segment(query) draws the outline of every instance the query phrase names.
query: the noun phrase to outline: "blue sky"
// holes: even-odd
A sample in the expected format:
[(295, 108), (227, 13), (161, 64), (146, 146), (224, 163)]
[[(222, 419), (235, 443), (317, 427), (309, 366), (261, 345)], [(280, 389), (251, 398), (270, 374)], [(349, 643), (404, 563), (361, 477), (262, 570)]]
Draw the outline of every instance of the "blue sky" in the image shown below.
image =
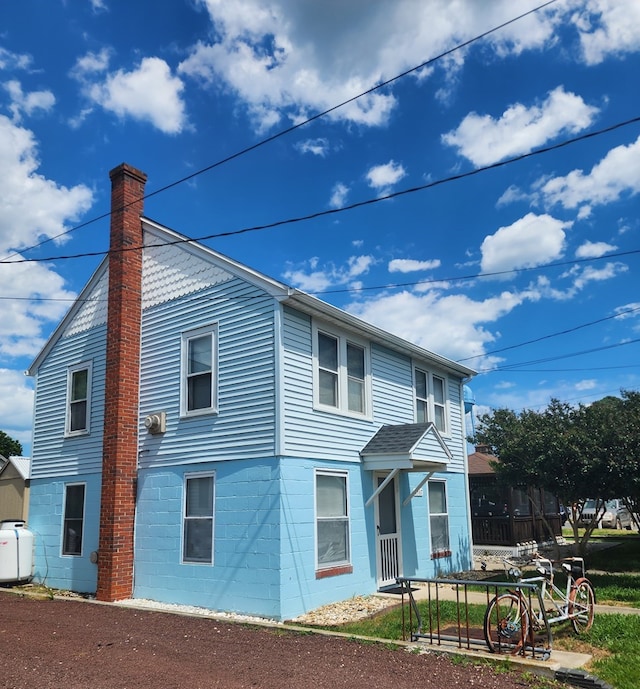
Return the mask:
[[(148, 173), (145, 215), (190, 237), (215, 236), (203, 243), (257, 270), (312, 293), (375, 324), (479, 371), (471, 385), (479, 412), (498, 407), (542, 409), (553, 396), (575, 405), (639, 386), (640, 121), (640, 46), (640, 3), (636, 0), (557, 0), (539, 10), (536, 0), (161, 0), (150, 1), (100, 0), (49, 0), (0, 3), (0, 306), (0, 428), (21, 441), (29, 454), (33, 381), (23, 374), (100, 261), (102, 256), (64, 258), (108, 249), (109, 170), (124, 161)], [(241, 230), (368, 202), (356, 208), (257, 231)], [(222, 164), (216, 164), (345, 101), (351, 102)], [(350, 99), (425, 62), (424, 66), (356, 100)]]

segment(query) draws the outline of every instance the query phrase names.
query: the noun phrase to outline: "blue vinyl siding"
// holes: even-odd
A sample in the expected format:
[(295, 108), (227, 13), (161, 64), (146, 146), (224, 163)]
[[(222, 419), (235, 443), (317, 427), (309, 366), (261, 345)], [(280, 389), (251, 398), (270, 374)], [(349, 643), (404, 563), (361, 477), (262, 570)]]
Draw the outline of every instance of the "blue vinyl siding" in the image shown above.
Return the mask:
[[(39, 370), (37, 379), (34, 421), (32, 479), (75, 475), (101, 471), (104, 409), (104, 401), (106, 326), (101, 326), (58, 341)], [(91, 361), (92, 367), (90, 433), (65, 438), (65, 418), (67, 399), (67, 371), (69, 366)]]
[[(140, 467), (196, 463), (206, 460), (224, 460), (273, 456), (275, 448), (275, 424), (274, 301), (263, 292), (240, 280), (231, 281), (149, 309), (143, 313), (140, 407)], [(185, 418), (180, 418), (181, 333), (218, 323), (218, 412)], [(148, 435), (143, 424), (145, 415), (164, 410), (167, 414), (167, 432), (162, 435)]]
[[(347, 461), (359, 461), (359, 452), (382, 424), (414, 423), (413, 362), (411, 358), (390, 350), (375, 343), (371, 344), (372, 421), (313, 409), (313, 395), (312, 325), (310, 316), (285, 307), (283, 318), (283, 368), (284, 390), (283, 394), (284, 454), (302, 457), (314, 457), (320, 447), (325, 458)], [(449, 470), (464, 472), (464, 420), (461, 414), (461, 382), (437, 370), (437, 374), (445, 377), (448, 385), (450, 433), (443, 437), (453, 456)], [(430, 369), (428, 362), (420, 362), (423, 368)]]

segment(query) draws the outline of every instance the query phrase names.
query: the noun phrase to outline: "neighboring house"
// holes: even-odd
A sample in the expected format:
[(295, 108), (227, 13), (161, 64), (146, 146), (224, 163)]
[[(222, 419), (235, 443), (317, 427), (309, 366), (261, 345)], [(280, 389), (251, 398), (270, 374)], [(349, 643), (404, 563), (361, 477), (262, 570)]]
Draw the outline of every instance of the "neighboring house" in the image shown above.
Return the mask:
[(30, 459), (25, 457), (11, 457), (7, 459), (0, 455), (0, 521), (7, 520), (17, 520), (26, 521), (28, 515)]
[(513, 546), (534, 541), (539, 544), (562, 534), (562, 520), (559, 503), (556, 496), (544, 490), (529, 486), (508, 486), (499, 481), (492, 464), (500, 461), (491, 452), (489, 446), (476, 446), (476, 451), (468, 456), (469, 483), (473, 541), (476, 550), (484, 546)]
[(427, 577), (470, 567), (472, 561), (462, 386), (474, 371), (383, 331), (313, 297), (263, 275), (141, 216), (146, 175), (124, 164), (112, 171), (111, 250), (29, 370), (37, 378), (34, 422), (30, 525), (37, 534), (34, 577), (54, 587), (94, 593), (105, 602), (135, 597), (287, 620), (318, 606), (393, 585), (397, 575)]

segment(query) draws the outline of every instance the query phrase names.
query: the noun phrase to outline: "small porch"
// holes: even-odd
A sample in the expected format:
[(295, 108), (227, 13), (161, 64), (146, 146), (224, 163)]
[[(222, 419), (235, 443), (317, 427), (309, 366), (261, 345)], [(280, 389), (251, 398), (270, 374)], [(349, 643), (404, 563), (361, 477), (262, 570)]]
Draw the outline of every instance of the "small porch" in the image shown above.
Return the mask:
[[(397, 587), (397, 578), (403, 575), (401, 507), (406, 506), (422, 490), (434, 473), (445, 471), (452, 458), (450, 451), (433, 423), (389, 425), (381, 427), (360, 453), (365, 470), (372, 472), (373, 491), (364, 506), (374, 508), (376, 535), (376, 564), (378, 590), (384, 590)], [(400, 502), (397, 480), (403, 471), (424, 474), (411, 492)], [(446, 532), (440, 535), (449, 548), (448, 523), (439, 526)], [(437, 529), (439, 525), (432, 523), (432, 527)]]

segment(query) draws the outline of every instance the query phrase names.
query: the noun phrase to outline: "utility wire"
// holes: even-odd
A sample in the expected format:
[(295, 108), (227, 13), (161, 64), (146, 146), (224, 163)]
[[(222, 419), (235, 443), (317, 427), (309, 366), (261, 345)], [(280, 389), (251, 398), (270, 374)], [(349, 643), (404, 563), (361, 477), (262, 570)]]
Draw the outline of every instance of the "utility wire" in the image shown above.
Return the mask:
[[(340, 103), (312, 116), (305, 120), (284, 129), (262, 140), (201, 169), (140, 197), (116, 210), (112, 210), (86, 221), (52, 237), (46, 239), (25, 249), (21, 253), (37, 248), (96, 222), (109, 217), (114, 212), (121, 212), (131, 205), (135, 204), (157, 195), (184, 183), (255, 150), (334, 112), (339, 109), (388, 86), (397, 81), (413, 73), (417, 72), (450, 55), (477, 42), (498, 31), (510, 25), (555, 3), (558, 0), (549, 0), (544, 3), (447, 50), (431, 58)], [(1, 263), (19, 254), (15, 253), (0, 261)]]
[(640, 307), (636, 307), (586, 323), (581, 324), (568, 329), (552, 333), (530, 340), (520, 343), (493, 350), (480, 354), (467, 357), (461, 359), (457, 359), (457, 363), (461, 363), (473, 359), (482, 357), (510, 350), (559, 336), (569, 334), (585, 328), (640, 311)]
[[(561, 261), (501, 271), (476, 273), (457, 276), (443, 277), (397, 283), (387, 283), (380, 285), (352, 287), (312, 291), (301, 290), (312, 296), (341, 293), (355, 293), (425, 286), (431, 284), (461, 282), (483, 278), (508, 275), (516, 275), (521, 273), (542, 271), (551, 268), (572, 266), (585, 263), (589, 263), (640, 254), (640, 249), (632, 249), (627, 251), (604, 254), (600, 256), (573, 259), (565, 261)], [(55, 302), (78, 301), (77, 297), (60, 298), (62, 297), (4, 296), (0, 295), (0, 300), (29, 301), (33, 299), (44, 302), (49, 301)], [(90, 297), (81, 301), (90, 302), (108, 301), (107, 297), (100, 298)], [(197, 242), (193, 239), (185, 239), (167, 244)], [(8, 266), (19, 261), (5, 261), (0, 261)], [(250, 300), (262, 297), (245, 296), (241, 299)], [(166, 244), (160, 245), (149, 245), (153, 247), (160, 247)], [(212, 299), (204, 295), (202, 299)], [(70, 258), (84, 257), (79, 255)]]
[[(384, 201), (433, 188), (444, 184), (469, 178), (484, 172), (496, 169), (536, 156), (548, 153), (619, 129), (640, 122), (640, 115), (599, 130), (584, 134), (507, 159), (462, 173), (439, 179), (420, 186), (408, 188), (379, 197), (372, 198), (337, 208), (319, 211), (305, 215), (254, 226), (207, 235), (196, 238), (183, 238), (164, 243), (160, 245), (134, 246), (117, 249), (117, 251), (135, 251), (139, 249), (198, 242), (270, 229), (303, 222), (357, 209)], [(114, 250), (110, 249), (105, 251), (87, 252), (30, 259), (22, 257), (13, 261), (5, 259), (0, 260), (0, 264), (13, 263), (41, 262), (103, 256)], [(503, 271), (485, 275), (496, 275), (512, 271)]]
[(618, 343), (560, 355), (523, 362), (510, 364), (484, 369), (477, 371), (478, 374), (491, 373), (499, 371), (517, 371), (520, 366), (534, 365), (540, 363), (545, 363), (584, 355), (613, 349), (640, 342), (640, 338), (635, 339), (629, 340)]

